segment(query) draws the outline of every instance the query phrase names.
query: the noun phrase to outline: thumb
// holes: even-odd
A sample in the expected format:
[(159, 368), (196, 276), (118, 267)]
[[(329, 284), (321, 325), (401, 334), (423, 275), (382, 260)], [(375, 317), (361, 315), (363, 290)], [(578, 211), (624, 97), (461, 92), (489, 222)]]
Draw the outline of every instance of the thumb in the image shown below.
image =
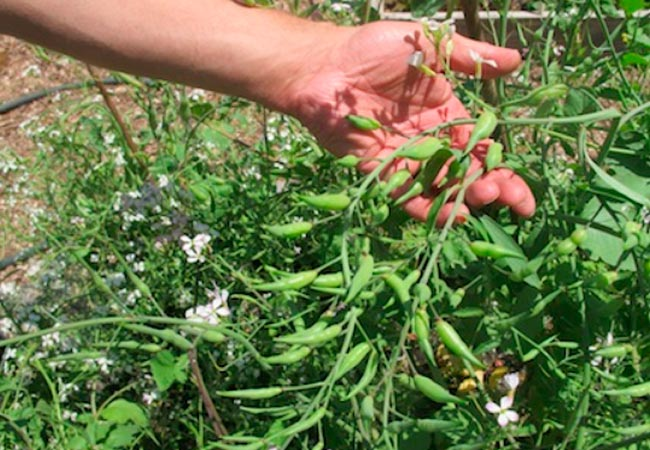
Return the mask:
[(517, 50), (498, 47), (488, 43), (474, 40), (455, 33), (453, 37), (453, 47), (451, 59), (451, 66), (452, 70), (462, 72), (468, 74), (476, 74), (477, 64), (481, 63), (481, 72), (483, 78), (493, 78), (508, 74), (516, 69), (521, 63), (521, 56)]

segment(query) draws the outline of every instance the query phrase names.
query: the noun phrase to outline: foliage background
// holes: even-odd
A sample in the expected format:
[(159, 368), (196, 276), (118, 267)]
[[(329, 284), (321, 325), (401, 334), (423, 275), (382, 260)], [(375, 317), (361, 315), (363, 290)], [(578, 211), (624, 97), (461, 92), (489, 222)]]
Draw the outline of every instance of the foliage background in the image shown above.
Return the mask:
[[(362, 176), (336, 162), (293, 120), (235, 98), (208, 99), (205, 93), (160, 82), (126, 79), (135, 109), (127, 126), (138, 147), (132, 151), (113, 115), (92, 91), (77, 103), (59, 109), (54, 120), (37, 119), (26, 125), (34, 142), (34, 158), (22, 159), (9, 147), (0, 149), (3, 196), (28, 195), (45, 207), (33, 221), (35, 243), (48, 243), (32, 276), (39, 295), (29, 300), (8, 281), (0, 292), (3, 336), (0, 394), (0, 448), (306, 448), (411, 448), (646, 448), (650, 433), (647, 394), (610, 396), (605, 392), (649, 382), (648, 225), (650, 221), (648, 79), (649, 24), (631, 14), (640, 7), (636, 2), (559, 2), (545, 3), (553, 13), (537, 32), (526, 35), (526, 63), (516, 75), (498, 83), (501, 99), (522, 99), (534, 88), (562, 83), (570, 87), (563, 98), (534, 104), (503, 105), (498, 111), (506, 123), (498, 134), (507, 145), (504, 164), (517, 170), (532, 186), (540, 208), (534, 218), (523, 222), (496, 208), (478, 213), (466, 226), (439, 230), (411, 221), (385, 197), (360, 190)], [(420, 372), (455, 391), (466, 376), (460, 367), (430, 367), (410, 326), (417, 308), (446, 319), (489, 367), (520, 375), (513, 407), (520, 420), (501, 428), (484, 405), (505, 395), (500, 377), (469, 393), (461, 405), (435, 403), (410, 388), (403, 378)], [(346, 302), (347, 291), (324, 293), (310, 288), (269, 294), (254, 288), (257, 283), (308, 270), (356, 273), (369, 254), (374, 266), (360, 296)], [(344, 326), (340, 337), (314, 347), (309, 356), (294, 364), (266, 366), (261, 358), (288, 350), (276, 338), (310, 326), (323, 318)], [(338, 381), (333, 375), (351, 346), (368, 342), (379, 361), (378, 373), (361, 393), (346, 400), (346, 395), (364, 373), (368, 357)], [(315, 15), (349, 24), (376, 16), (364, 3), (324, 3), (316, 6), (284, 5), (298, 15)], [(226, 338), (213, 342), (185, 319), (187, 310), (227, 298), (229, 313), (211, 319)], [(299, 196), (341, 191), (361, 199), (352, 212), (322, 212), (307, 206)], [(584, 16), (591, 13), (603, 25), (619, 6), (627, 15), (602, 43), (592, 44), (587, 33), (576, 32)], [(384, 279), (390, 272), (404, 279), (418, 269), (426, 274), (420, 281), (430, 290), (413, 288), (410, 303), (401, 304)], [(467, 245), (476, 240), (488, 240), (525, 255), (526, 260), (476, 258)], [(266, 386), (283, 386), (281, 396), (259, 400), (225, 398), (216, 392)], [(295, 240), (272, 235), (264, 225), (309, 221), (314, 229)], [(477, 81), (457, 78), (457, 93), (477, 115), (482, 108)], [(202, 383), (233, 439), (217, 439), (199, 388)], [(410, 418), (446, 420), (456, 426), (433, 433), (412, 425), (398, 431), (389, 423), (408, 423)], [(192, 341), (190, 352), (151, 330), (128, 328), (133, 317), (156, 330), (171, 331)], [(321, 406), (329, 412), (316, 425), (300, 433), (288, 433)], [(210, 236), (194, 263), (181, 237)], [(557, 247), (577, 229), (588, 230), (584, 242), (567, 254)], [(609, 107), (621, 112), (616, 119), (598, 120)], [(439, 336), (432, 330), (429, 341), (440, 353)], [(27, 194), (15, 187), (25, 183), (25, 173), (31, 185)], [(391, 206), (389, 217), (382, 217), (383, 204)]]

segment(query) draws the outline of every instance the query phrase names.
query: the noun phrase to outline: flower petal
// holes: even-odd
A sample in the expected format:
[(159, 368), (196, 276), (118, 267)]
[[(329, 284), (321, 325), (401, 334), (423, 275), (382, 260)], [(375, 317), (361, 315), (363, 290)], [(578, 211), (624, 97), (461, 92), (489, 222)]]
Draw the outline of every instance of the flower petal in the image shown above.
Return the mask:
[(489, 412), (494, 414), (498, 414), (501, 412), (501, 408), (495, 403), (491, 401), (485, 405), (485, 409)]
[(509, 422), (509, 420), (506, 414), (502, 413), (498, 416), (497, 420), (498, 424), (502, 427), (505, 427)]
[(517, 422), (519, 419), (519, 414), (516, 412), (512, 410), (508, 410), (503, 413), (507, 418), (509, 422)]
[(501, 410), (505, 410), (509, 409), (512, 405), (513, 404), (513, 400), (512, 398), (508, 396), (505, 396), (500, 399), (500, 408)]
[(509, 374), (504, 375), (503, 380), (505, 384), (508, 388), (510, 390), (514, 390), (518, 387), (519, 383), (519, 374), (517, 373), (509, 373)]

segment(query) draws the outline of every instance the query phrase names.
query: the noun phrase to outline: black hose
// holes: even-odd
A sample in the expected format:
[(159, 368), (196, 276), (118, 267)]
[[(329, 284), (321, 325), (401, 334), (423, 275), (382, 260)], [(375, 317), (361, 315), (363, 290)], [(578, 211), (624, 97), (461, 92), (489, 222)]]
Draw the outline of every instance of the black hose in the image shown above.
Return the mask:
[[(0, 104), (0, 115), (5, 114), (13, 110), (45, 97), (61, 91), (78, 89), (91, 87), (95, 85), (94, 80), (83, 81), (70, 83), (65, 83), (58, 86), (43, 89), (29, 93), (15, 99)], [(102, 80), (102, 82), (107, 85), (117, 85), (125, 83), (121, 80), (113, 77), (108, 77)]]
[(41, 242), (41, 243), (21, 251), (15, 254), (0, 260), (0, 271), (6, 268), (27, 260), (39, 253), (47, 249), (47, 242)]

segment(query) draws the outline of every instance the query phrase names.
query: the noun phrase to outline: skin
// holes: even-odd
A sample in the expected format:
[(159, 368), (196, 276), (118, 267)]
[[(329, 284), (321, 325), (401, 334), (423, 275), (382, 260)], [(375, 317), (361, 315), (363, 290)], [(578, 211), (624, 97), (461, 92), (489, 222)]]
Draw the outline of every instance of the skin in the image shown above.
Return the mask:
[[(443, 76), (427, 77), (406, 63), (415, 50), (424, 52), (426, 64), (439, 71), (435, 49), (423, 36), (421, 24), (383, 21), (356, 27), (344, 27), (304, 20), (276, 11), (245, 7), (227, 0), (195, 0), (188, 2), (173, 0), (115, 0), (108, 2), (96, 0), (0, 0), (0, 31), (71, 55), (96, 65), (136, 74), (169, 80), (250, 99), (271, 108), (294, 116), (310, 130), (323, 146), (339, 157), (350, 154), (365, 158), (382, 158), (394, 151), (410, 136), (447, 121), (470, 116), (454, 94), (451, 85)], [(521, 216), (530, 217), (535, 211), (535, 200), (526, 183), (509, 169), (498, 169), (483, 175), (469, 187), (456, 220), (461, 222), (471, 207), (479, 208), (494, 203), (508, 207)], [(518, 52), (474, 41), (456, 34), (450, 62), (452, 70), (472, 75), (478, 67), (470, 55), (471, 49), (484, 59), (495, 61), (497, 68), (483, 63), (480, 74), (487, 78), (504, 75), (516, 69), (521, 62)], [(406, 202), (403, 207), (414, 219), (425, 220), (435, 194), (435, 188)], [(396, 132), (355, 130), (344, 118), (348, 114), (373, 117)], [(463, 149), (473, 128), (466, 125), (453, 127), (449, 132), (454, 147)], [(483, 141), (473, 150), (468, 175), (482, 166), (486, 145)], [(382, 176), (404, 167), (415, 173), (418, 165), (412, 161), (396, 161)], [(367, 173), (377, 166), (376, 160), (359, 164), (359, 170)], [(452, 211), (450, 203), (444, 206), (438, 218), (441, 225)]]

